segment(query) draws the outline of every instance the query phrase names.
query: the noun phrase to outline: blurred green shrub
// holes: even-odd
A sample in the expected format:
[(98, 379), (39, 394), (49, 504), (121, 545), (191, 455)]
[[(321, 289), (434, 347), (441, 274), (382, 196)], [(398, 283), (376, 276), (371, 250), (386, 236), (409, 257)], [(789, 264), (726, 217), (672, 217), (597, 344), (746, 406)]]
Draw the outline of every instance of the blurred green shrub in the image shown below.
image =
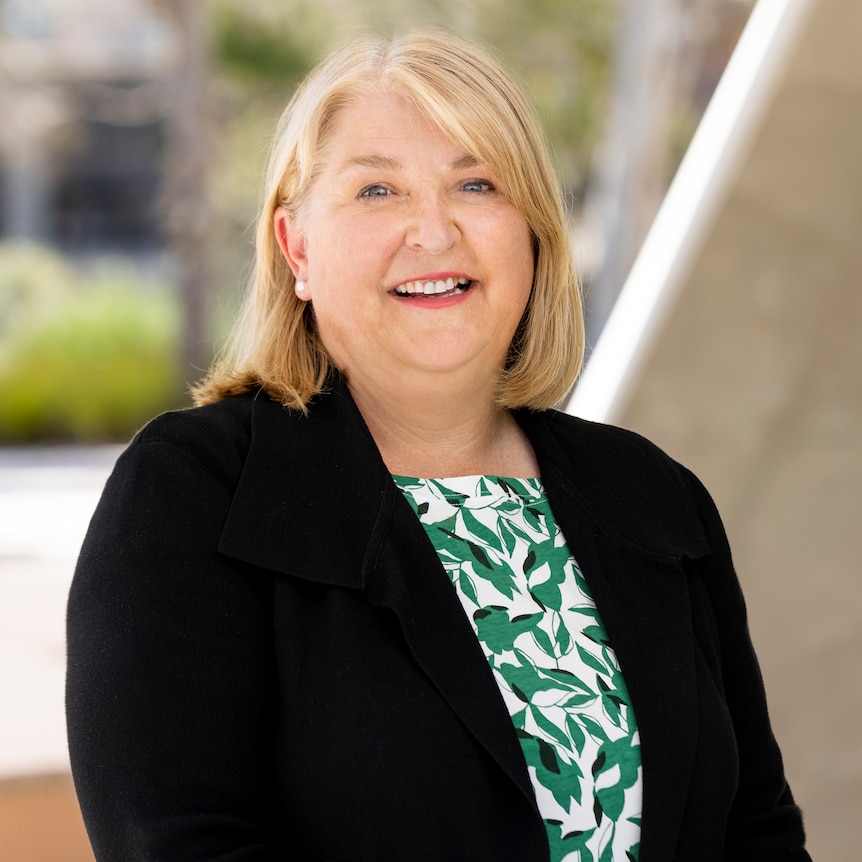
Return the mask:
[(75, 272), (59, 255), (36, 245), (0, 244), (0, 442), (71, 441), (89, 442), (127, 439), (148, 417), (178, 404), (180, 391), (177, 368), (180, 315), (177, 301), (164, 287), (146, 282), (118, 266), (106, 266), (86, 276)]

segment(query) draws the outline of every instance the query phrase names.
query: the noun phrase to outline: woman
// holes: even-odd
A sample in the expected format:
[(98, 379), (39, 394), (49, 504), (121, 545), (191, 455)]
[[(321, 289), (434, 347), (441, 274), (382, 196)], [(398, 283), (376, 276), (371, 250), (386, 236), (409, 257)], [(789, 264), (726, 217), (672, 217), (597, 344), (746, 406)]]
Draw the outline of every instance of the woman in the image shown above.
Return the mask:
[(642, 860), (807, 860), (801, 824), (771, 731), (742, 601), (719, 518), (696, 478), (638, 436), (553, 412), (576, 376), (583, 348), (581, 313), (559, 190), (533, 113), (516, 86), (485, 52), (446, 33), (421, 32), (387, 43), (358, 42), (335, 52), (306, 81), (287, 108), (275, 138), (258, 232), (255, 276), (231, 349), (197, 389), (198, 408), (161, 416), (139, 433), (116, 467), (89, 530), (70, 597), (68, 707), (73, 773), (98, 860)]

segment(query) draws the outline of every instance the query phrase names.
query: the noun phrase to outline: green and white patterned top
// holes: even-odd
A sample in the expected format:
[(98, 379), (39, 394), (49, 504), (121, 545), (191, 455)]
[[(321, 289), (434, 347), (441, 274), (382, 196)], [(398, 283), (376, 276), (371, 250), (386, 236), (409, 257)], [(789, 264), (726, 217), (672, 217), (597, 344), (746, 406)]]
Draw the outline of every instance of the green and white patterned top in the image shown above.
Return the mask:
[(472, 624), (515, 725), (549, 839), (552, 862), (625, 862), (638, 857), (642, 795), (640, 744), (633, 711), (617, 661), (585, 581), (554, 518), (540, 479), (515, 479), (485, 476), (470, 476), (433, 480), (394, 476), (395, 481), (423, 524)]

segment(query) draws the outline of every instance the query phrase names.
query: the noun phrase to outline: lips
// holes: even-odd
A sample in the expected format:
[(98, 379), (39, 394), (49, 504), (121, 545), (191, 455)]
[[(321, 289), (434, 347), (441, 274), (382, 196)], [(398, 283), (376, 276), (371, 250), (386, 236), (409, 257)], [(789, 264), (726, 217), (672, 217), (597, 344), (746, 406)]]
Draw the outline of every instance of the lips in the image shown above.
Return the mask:
[(400, 297), (439, 297), (459, 295), (469, 289), (473, 282), (468, 277), (449, 277), (445, 279), (431, 280), (420, 280), (403, 283), (394, 289), (394, 294)]

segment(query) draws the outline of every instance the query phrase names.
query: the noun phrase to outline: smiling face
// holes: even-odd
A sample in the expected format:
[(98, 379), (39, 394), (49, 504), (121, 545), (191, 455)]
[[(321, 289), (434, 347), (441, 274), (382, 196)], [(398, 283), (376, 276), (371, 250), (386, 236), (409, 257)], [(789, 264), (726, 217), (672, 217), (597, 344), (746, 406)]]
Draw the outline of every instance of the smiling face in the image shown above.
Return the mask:
[(463, 373), (494, 386), (505, 363), (510, 343), (529, 299), (535, 267), (528, 223), (503, 194), (489, 166), (482, 164), (447, 138), (405, 99), (389, 92), (365, 96), (340, 112), (328, 139), (325, 163), (311, 187), (299, 224), (291, 224), (285, 209), (275, 212), (276, 237), (296, 276), (307, 287), (296, 295), (312, 302), (320, 338), (336, 366), (346, 371), (350, 380), (392, 380), (418, 373)]

